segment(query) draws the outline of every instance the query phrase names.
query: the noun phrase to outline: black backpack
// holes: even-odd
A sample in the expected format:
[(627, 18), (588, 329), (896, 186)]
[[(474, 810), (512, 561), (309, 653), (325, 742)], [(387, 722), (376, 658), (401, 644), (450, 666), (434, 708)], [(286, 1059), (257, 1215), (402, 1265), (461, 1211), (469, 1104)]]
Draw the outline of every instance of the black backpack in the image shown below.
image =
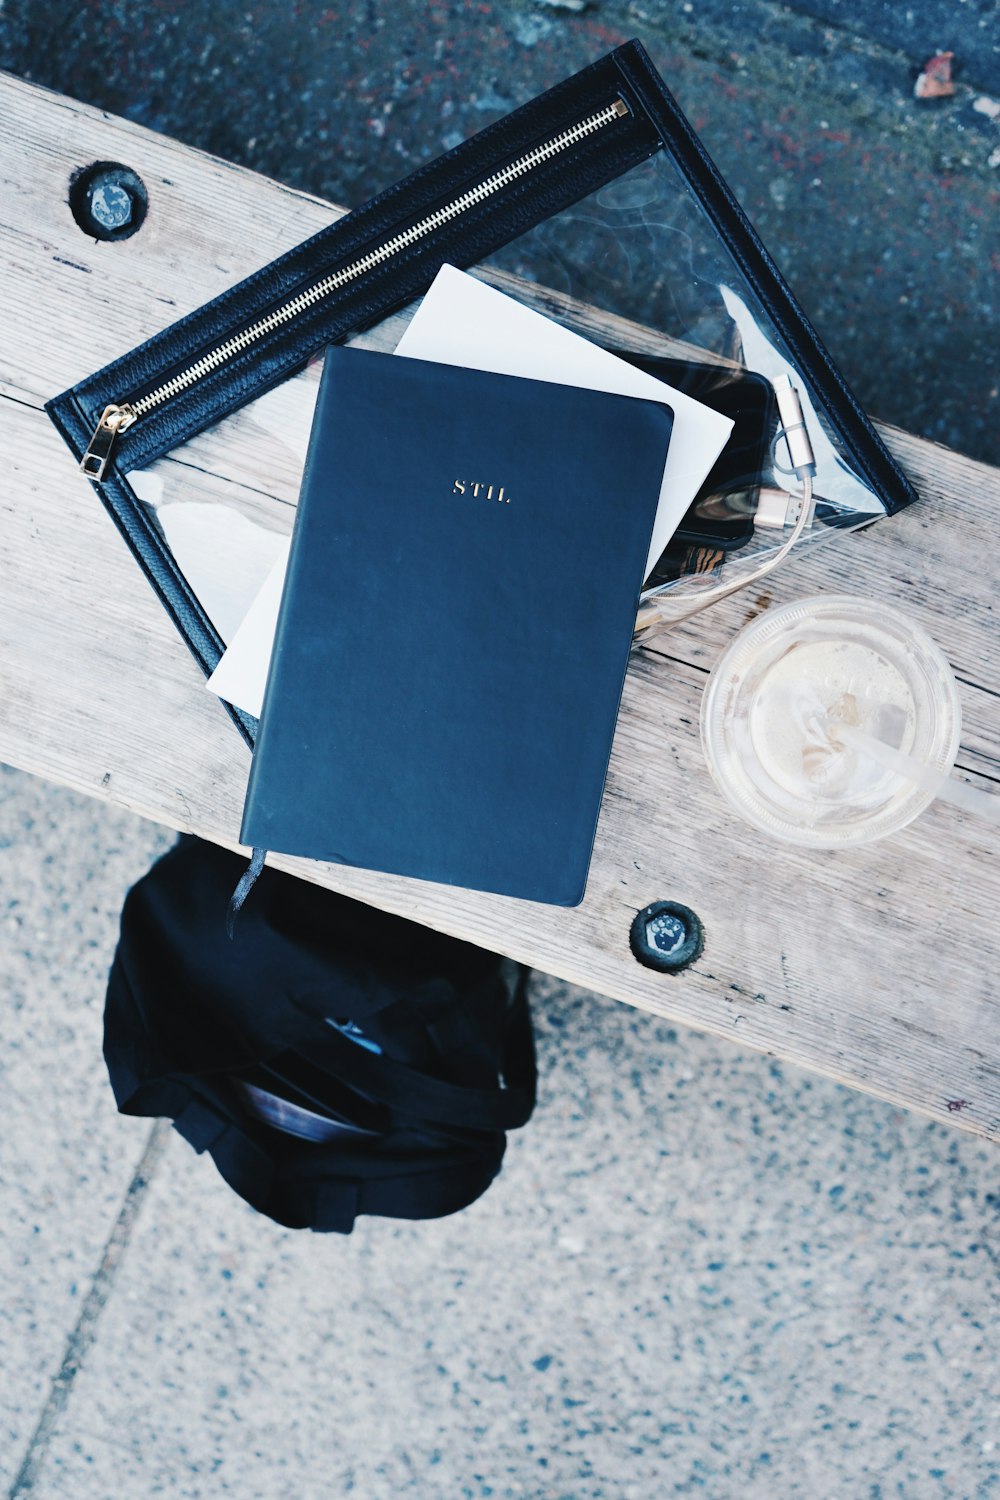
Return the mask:
[(508, 1129), (525, 1124), (535, 1104), (536, 1069), (525, 972), (493, 954), (270, 869), (263, 870), (230, 940), (226, 934), (226, 908), (246, 862), (239, 856), (186, 835), (132, 888), (127, 897), (107, 992), (104, 1052), (118, 1109), (125, 1114), (169, 1117), (197, 1152), (208, 1150), (224, 1179), (254, 1208), (289, 1227), (349, 1233), (359, 1213), (416, 1219), (448, 1215), (480, 1197), (500, 1169)]

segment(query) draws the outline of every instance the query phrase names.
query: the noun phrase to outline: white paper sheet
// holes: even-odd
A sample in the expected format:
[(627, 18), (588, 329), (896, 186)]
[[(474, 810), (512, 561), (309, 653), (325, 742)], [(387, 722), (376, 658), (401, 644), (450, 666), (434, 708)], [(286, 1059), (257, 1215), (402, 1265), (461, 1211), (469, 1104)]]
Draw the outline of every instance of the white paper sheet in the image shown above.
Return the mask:
[(207, 683), (209, 689), (225, 700), (255, 717), (260, 716), (290, 547), (290, 538), (283, 538), (268, 576), (231, 640)]
[(663, 401), (674, 410), (674, 423), (646, 568), (650, 572), (718, 457), (732, 430), (732, 421), (549, 318), (448, 264), (439, 272), (395, 349), (396, 354), (585, 388)]
[[(287, 559), (287, 537), (260, 526), (230, 506), (174, 501), (158, 506), (157, 516), (173, 556), (225, 643), (230, 644), (266, 581), (279, 552)], [(137, 493), (149, 493), (148, 476), (140, 472), (129, 476)]]
[[(733, 422), (552, 320), (450, 265), (442, 267), (394, 351), (398, 355), (663, 401), (674, 410), (674, 422), (646, 571), (656, 562), (724, 446)], [(260, 715), (288, 550), (267, 579), (208, 684), (210, 690), (256, 717)]]

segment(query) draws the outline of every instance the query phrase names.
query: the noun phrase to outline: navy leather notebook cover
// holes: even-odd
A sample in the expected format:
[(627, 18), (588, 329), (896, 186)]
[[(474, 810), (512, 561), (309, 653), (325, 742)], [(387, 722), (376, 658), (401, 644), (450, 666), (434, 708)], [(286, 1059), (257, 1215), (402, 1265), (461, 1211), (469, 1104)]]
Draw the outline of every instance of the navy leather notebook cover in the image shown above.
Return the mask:
[(257, 847), (566, 906), (582, 900), (672, 422), (670, 409), (658, 403), (336, 346), (326, 356), (244, 813), (242, 842)]

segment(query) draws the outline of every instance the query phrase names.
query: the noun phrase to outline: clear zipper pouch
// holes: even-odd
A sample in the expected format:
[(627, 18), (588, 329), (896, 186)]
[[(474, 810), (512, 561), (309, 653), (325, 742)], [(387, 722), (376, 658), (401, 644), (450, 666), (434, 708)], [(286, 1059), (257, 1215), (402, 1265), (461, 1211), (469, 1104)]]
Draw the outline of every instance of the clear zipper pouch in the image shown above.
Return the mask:
[[(581, 372), (612, 357), (617, 379), (659, 382), (686, 413), (690, 460), (678, 444), (675, 474), (664, 473), (664, 514), (672, 507), (667, 538), (651, 557), (637, 621), (637, 639), (700, 606), (707, 590), (749, 579), (796, 534), (808, 546), (892, 513), (917, 498), (848, 388), (747, 219), (639, 43), (633, 40), (508, 115), (49, 402), (46, 407), (206, 675), (212, 673), (258, 587), (273, 575), (292, 523), (323, 350), (338, 341), (503, 370), (505, 358), (529, 361), (520, 373), (584, 384), (604, 379)], [(586, 342), (541, 373), (553, 328)], [(469, 278), (492, 298), (481, 319), (460, 316)], [(430, 309), (449, 277), (457, 277), (443, 318), (431, 324)], [(234, 705), (230, 713), (250, 744), (257, 728), (254, 713)], [(529, 312), (546, 323), (525, 337), (513, 338), (514, 320)], [(807, 434), (811, 496), (803, 509), (801, 433)]]

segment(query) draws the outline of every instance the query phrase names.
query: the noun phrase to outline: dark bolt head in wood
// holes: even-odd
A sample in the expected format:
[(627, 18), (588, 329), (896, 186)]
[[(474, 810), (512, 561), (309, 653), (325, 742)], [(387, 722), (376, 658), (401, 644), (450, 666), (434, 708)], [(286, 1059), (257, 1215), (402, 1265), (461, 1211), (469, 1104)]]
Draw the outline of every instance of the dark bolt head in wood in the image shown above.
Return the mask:
[(133, 170), (119, 163), (96, 162), (74, 174), (69, 186), (69, 204), (75, 223), (90, 237), (104, 241), (117, 241), (130, 237), (142, 226), (148, 207), (148, 196), (144, 183)]
[(631, 924), (630, 935), (630, 948), (636, 959), (644, 966), (664, 972), (677, 972), (687, 967), (701, 955), (704, 947), (705, 934), (701, 921), (691, 909), (677, 902), (662, 900), (653, 903), (639, 911)]

